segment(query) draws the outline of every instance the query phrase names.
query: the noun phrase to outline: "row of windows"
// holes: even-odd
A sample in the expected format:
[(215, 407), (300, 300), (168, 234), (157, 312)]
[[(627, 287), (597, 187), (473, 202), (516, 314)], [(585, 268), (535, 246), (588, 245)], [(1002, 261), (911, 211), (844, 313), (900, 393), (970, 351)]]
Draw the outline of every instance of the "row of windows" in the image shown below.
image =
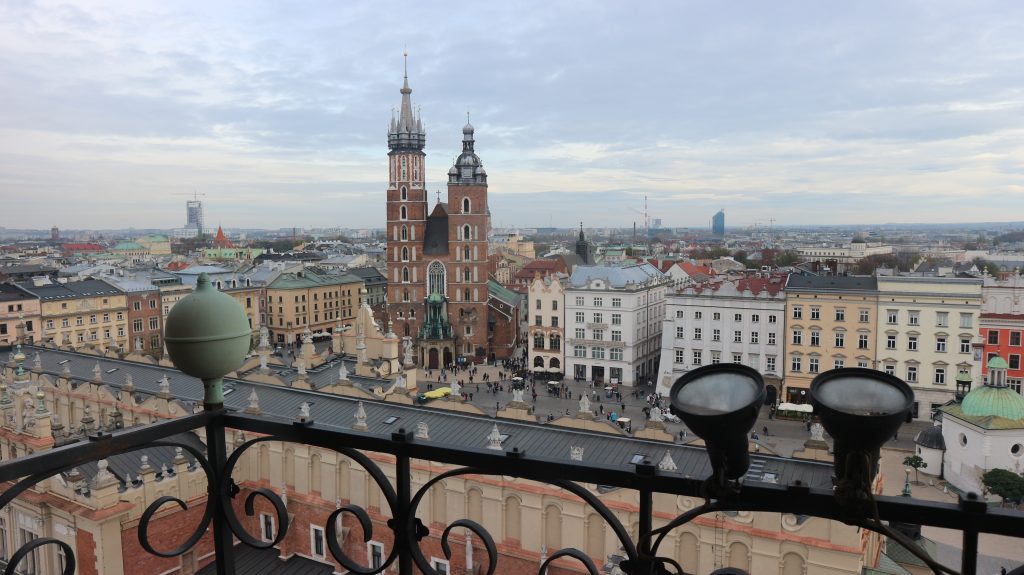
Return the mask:
[[(622, 360), (624, 352), (623, 348), (612, 348), (608, 350), (608, 360)], [(601, 347), (590, 347), (590, 359), (605, 359), (605, 349)], [(587, 358), (587, 346), (577, 345), (574, 348), (574, 357), (581, 358)]]
[[(551, 335), (549, 339), (550, 344), (547, 348), (548, 350), (557, 351), (561, 349), (561, 338), (557, 335)], [(533, 345), (534, 349), (545, 349), (546, 338), (541, 334), (535, 334), (533, 338)]]
[[(618, 313), (611, 313), (611, 321), (612, 325), (621, 325), (622, 321), (622, 314)], [(585, 316), (585, 312), (575, 312), (575, 323), (579, 324), (586, 323)], [(604, 323), (603, 317), (603, 313), (599, 312), (594, 312), (592, 315), (592, 323)]]
[[(1008, 342), (1010, 346), (1022, 346), (1022, 332), (1018, 331), (1010, 331), (1008, 338)], [(989, 329), (987, 333), (987, 340), (989, 345), (1000, 345), (1000, 332), (997, 330)]]
[[(603, 307), (604, 297), (592, 297), (592, 307)], [(611, 307), (622, 307), (622, 297), (612, 297), (610, 300)], [(580, 306), (585, 306), (585, 300), (584, 296), (575, 296), (575, 305)]]
[[(75, 325), (80, 326), (85, 325), (85, 320), (84, 316), (79, 316), (75, 318)], [(97, 314), (89, 315), (89, 324), (95, 324), (99, 323)], [(65, 317), (61, 319), (61, 327), (70, 327), (70, 318)], [(48, 319), (46, 322), (46, 329), (55, 329), (55, 323), (53, 319)], [(111, 321), (109, 312), (102, 314), (102, 323), (108, 323)], [(115, 315), (115, 321), (124, 321), (124, 312), (117, 312)]]
[[(604, 330), (600, 329), (591, 330), (591, 335), (590, 339), (596, 341), (600, 341), (604, 340)], [(618, 330), (610, 330), (610, 341), (622, 341), (622, 331)], [(583, 328), (575, 328), (574, 335), (575, 339), (586, 339), (586, 330)]]
[[(934, 351), (943, 353), (946, 352), (948, 347), (948, 338), (944, 336), (936, 336), (935, 343)], [(959, 341), (959, 353), (963, 354), (967, 354), (971, 353), (971, 338), (967, 337), (961, 337)], [(919, 351), (919, 337), (915, 335), (908, 335), (906, 345), (907, 351)], [(888, 334), (886, 337), (886, 350), (897, 350), (897, 340), (898, 336), (894, 334)]]
[[(777, 323), (777, 315), (773, 314), (767, 315), (767, 321), (769, 324), (773, 324)], [(703, 311), (698, 310), (693, 312), (693, 319), (698, 320), (703, 319)], [(722, 318), (722, 312), (712, 312), (712, 321), (720, 321)], [(760, 323), (761, 318), (760, 314), (751, 314), (751, 323)], [(676, 310), (675, 318), (680, 319), (685, 319), (685, 310)], [(743, 322), (743, 313), (734, 313), (734, 322)]]
[[(133, 332), (138, 333), (144, 331), (144, 323), (142, 319), (135, 319), (133, 322)], [(159, 329), (159, 317), (150, 317), (149, 320), (149, 330), (155, 330)]]
[[(740, 352), (731, 354), (732, 363), (748, 365), (757, 369), (761, 369), (759, 354), (750, 354), (748, 363), (743, 363), (744, 356)], [(692, 350), (691, 359), (691, 365), (695, 367), (703, 365), (704, 357), (704, 350)], [(766, 361), (765, 371), (771, 373), (776, 371), (776, 355), (768, 355), (764, 357)], [(686, 364), (686, 351), (677, 349), (675, 352), (674, 363), (679, 364)], [(722, 362), (722, 354), (718, 351), (710, 351), (710, 360), (711, 364), (718, 364)]]
[[(535, 310), (539, 310), (543, 309), (543, 300), (539, 299), (535, 299)], [(558, 310), (558, 300), (551, 300), (551, 308), (554, 312)]]
[[(935, 327), (949, 327), (949, 312), (940, 311), (935, 313)], [(911, 310), (907, 312), (907, 324), (911, 326), (921, 326), (921, 311)], [(887, 309), (886, 316), (886, 322), (890, 325), (898, 325), (900, 312), (896, 309)], [(960, 313), (960, 327), (970, 329), (973, 325), (973, 313)], [(791, 309), (791, 317), (795, 320), (801, 320), (804, 316), (804, 310), (802, 305), (794, 305)], [(809, 306), (809, 320), (821, 320), (821, 306)], [(870, 310), (861, 308), (858, 312), (859, 322), (866, 323), (870, 321)], [(846, 315), (846, 308), (835, 308), (834, 313), (834, 321), (845, 321)]]
[[(743, 343), (744, 339), (743, 332), (739, 330), (734, 330), (732, 336), (733, 343)], [(760, 344), (760, 332), (755, 331), (749, 333), (749, 342), (753, 344)], [(711, 341), (717, 342), (722, 340), (721, 329), (714, 328), (712, 331)], [(703, 328), (693, 328), (693, 340), (703, 340)], [(776, 334), (770, 331), (767, 335), (766, 345), (776, 345)], [(685, 339), (686, 332), (684, 327), (676, 327), (675, 337), (679, 339)]]
[[(834, 347), (845, 348), (846, 336), (846, 332), (838, 331), (834, 333), (833, 343)], [(857, 349), (870, 349), (870, 336), (867, 334), (859, 334), (857, 341)], [(816, 347), (821, 345), (821, 332), (817, 330), (810, 330), (809, 346)], [(793, 330), (791, 341), (793, 345), (803, 345), (803, 330)]]
[[(133, 309), (136, 311), (141, 311), (142, 307), (142, 301), (134, 301), (133, 304)], [(157, 302), (154, 298), (149, 300), (149, 309), (157, 309)]]
[[(921, 326), (921, 315), (920, 311), (910, 309), (907, 313), (907, 325), (912, 326)], [(935, 327), (949, 327), (949, 312), (940, 311), (935, 313)], [(886, 323), (889, 325), (898, 325), (900, 312), (896, 309), (887, 309), (886, 316)], [(969, 313), (960, 313), (960, 328), (971, 328), (973, 325), (973, 314)]]

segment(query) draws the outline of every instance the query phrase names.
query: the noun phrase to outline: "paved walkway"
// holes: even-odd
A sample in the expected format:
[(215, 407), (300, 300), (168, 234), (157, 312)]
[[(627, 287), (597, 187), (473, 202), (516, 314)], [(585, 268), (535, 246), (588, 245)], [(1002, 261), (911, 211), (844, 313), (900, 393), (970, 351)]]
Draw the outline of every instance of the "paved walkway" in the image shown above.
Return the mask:
[[(570, 379), (561, 382), (568, 390), (567, 397), (557, 397), (548, 394), (546, 380), (539, 380), (536, 386), (537, 398), (533, 399), (531, 391), (525, 393), (524, 400), (534, 408), (534, 413), (542, 422), (550, 415), (554, 417), (567, 415), (574, 416), (579, 412), (579, 395), (585, 392), (592, 394), (591, 409), (600, 417), (614, 411), (618, 416), (630, 418), (633, 432), (644, 428), (645, 420), (642, 410), (648, 406), (644, 398), (653, 389), (644, 385), (638, 388), (620, 387), (622, 398), (606, 398), (603, 387), (594, 388), (586, 383), (575, 382)], [(503, 407), (512, 400), (510, 373), (505, 375), (505, 379), (500, 380), (503, 391), (489, 390), (486, 383), (482, 381), (484, 374), (488, 374), (491, 383), (498, 383), (500, 368), (489, 366), (478, 366), (470, 384), (468, 372), (463, 371), (454, 375), (448, 374), (447, 383), (439, 383), (439, 372), (435, 369), (428, 378), (421, 376), (418, 383), (420, 392), (426, 391), (429, 383), (435, 388), (449, 383), (454, 380), (462, 382), (464, 392), (474, 394), (471, 403), (486, 413), (494, 414), (499, 406)], [(803, 449), (804, 442), (810, 437), (804, 422), (768, 418), (768, 409), (763, 407), (761, 415), (753, 430), (758, 433), (758, 442), (771, 451), (783, 456), (791, 456), (794, 451)], [(914, 449), (913, 439), (918, 432), (931, 424), (927, 422), (913, 422), (902, 427), (896, 438), (887, 443), (886, 447), (910, 450)], [(666, 431), (676, 435), (686, 427), (682, 424), (666, 422)], [(641, 391), (639, 398), (633, 396), (632, 391)], [(687, 431), (688, 439), (694, 437)]]

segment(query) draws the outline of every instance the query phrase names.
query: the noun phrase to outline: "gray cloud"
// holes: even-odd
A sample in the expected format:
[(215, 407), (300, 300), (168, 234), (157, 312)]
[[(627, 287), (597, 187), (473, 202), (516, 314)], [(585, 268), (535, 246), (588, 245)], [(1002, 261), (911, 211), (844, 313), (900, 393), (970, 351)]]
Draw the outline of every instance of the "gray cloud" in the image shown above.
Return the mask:
[[(644, 195), (666, 224), (701, 226), (721, 206), (734, 222), (774, 219), (784, 223), (991, 220), (1024, 210), (1020, 175), (1024, 170), (1024, 7), (1014, 2), (713, 3), (495, 3), (478, 5), (421, 3), (317, 2), (297, 7), (275, 3), (44, 2), (0, 4), (0, 84), (6, 88), (0, 111), (0, 192), (28, 197), (19, 225), (120, 227), (177, 226), (183, 219), (180, 192), (205, 190), (210, 221), (245, 227), (382, 225), (386, 166), (386, 123), (399, 98), (402, 50), (408, 47), (413, 98), (427, 123), (430, 189), (440, 189), (468, 109), (477, 128), (478, 148), (491, 177), (495, 223), (569, 225), (580, 218), (602, 226), (630, 225)], [(1000, 211), (988, 214), (980, 197), (999, 201)]]

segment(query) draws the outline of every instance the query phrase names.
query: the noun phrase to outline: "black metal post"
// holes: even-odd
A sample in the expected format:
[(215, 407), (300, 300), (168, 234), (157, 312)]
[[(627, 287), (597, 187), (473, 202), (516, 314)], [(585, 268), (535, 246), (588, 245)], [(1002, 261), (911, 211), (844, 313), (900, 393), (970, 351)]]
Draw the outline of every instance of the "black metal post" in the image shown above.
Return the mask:
[[(405, 526), (410, 511), (411, 485), (410, 459), (404, 455), (396, 455), (396, 500), (395, 521), (397, 526)], [(395, 536), (395, 544), (398, 554), (399, 575), (411, 575), (413, 571), (413, 565), (411, 547), (418, 543), (413, 539), (414, 535), (404, 528), (399, 528), (394, 530)]]
[[(209, 461), (213, 470), (214, 476), (209, 478), (208, 504), (213, 506), (213, 520), (212, 518), (216, 571), (220, 575), (235, 575), (234, 546), (233, 535), (226, 519), (225, 506), (231, 505), (230, 493), (219, 493), (227, 459), (225, 426), (221, 417), (217, 417), (209, 422), (206, 426), (207, 449)], [(218, 410), (223, 411), (222, 403)]]
[(640, 557), (647, 557), (651, 556), (651, 540), (643, 536), (653, 530), (653, 492), (648, 489), (641, 489), (639, 492), (639, 534), (640, 546), (638, 553)]
[(974, 527), (973, 521), (969, 521), (963, 530), (963, 535), (961, 573), (963, 575), (976, 575), (976, 569), (978, 550), (978, 541), (979, 531)]

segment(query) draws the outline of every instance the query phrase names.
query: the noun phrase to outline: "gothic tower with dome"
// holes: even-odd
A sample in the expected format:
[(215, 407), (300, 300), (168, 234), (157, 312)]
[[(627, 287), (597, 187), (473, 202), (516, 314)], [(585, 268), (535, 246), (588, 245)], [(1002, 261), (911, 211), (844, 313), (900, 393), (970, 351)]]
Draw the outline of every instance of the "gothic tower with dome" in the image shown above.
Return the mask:
[(490, 230), (486, 172), (475, 150), (474, 128), (468, 121), (462, 132), (462, 151), (448, 172), (447, 201), (429, 207), (425, 182), (425, 134), (420, 117), (413, 113), (408, 77), (406, 73), (399, 115), (391, 120), (388, 136), (389, 150), (389, 183), (387, 195), (387, 242), (388, 314), (392, 329), (398, 336), (412, 338), (420, 366), (435, 368), (459, 361), (480, 362), (488, 358), (488, 267), (487, 240)]

